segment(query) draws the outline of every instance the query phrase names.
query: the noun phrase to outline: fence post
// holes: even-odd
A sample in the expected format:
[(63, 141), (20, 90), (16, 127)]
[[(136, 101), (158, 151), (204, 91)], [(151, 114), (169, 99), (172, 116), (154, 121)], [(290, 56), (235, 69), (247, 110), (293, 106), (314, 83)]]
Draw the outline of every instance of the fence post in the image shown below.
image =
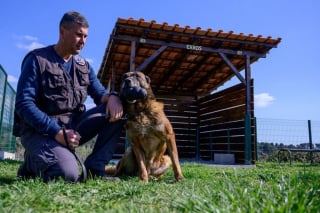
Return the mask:
[(251, 118), (250, 114), (246, 114), (245, 117), (245, 164), (252, 164), (252, 159), (251, 142)]
[[(312, 149), (313, 149), (312, 136), (311, 124), (311, 120), (308, 120), (308, 128), (309, 142), (309, 148)], [(313, 154), (314, 153), (310, 152), (310, 157), (309, 155), (311, 163), (313, 163)]]
[(257, 119), (258, 118), (254, 117), (254, 136), (255, 140), (254, 138), (255, 144), (255, 159), (256, 161), (260, 160), (258, 158), (258, 148), (257, 133)]
[(311, 120), (308, 120), (308, 128), (309, 142), (309, 148), (312, 149), (313, 149), (312, 136), (311, 124)]

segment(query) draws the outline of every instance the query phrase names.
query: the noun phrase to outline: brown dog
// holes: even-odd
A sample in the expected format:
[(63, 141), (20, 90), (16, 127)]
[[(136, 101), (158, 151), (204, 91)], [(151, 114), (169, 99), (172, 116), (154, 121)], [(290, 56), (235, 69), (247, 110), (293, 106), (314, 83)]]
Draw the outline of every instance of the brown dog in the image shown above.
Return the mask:
[[(115, 176), (124, 175), (135, 175), (139, 174), (142, 181), (147, 182), (150, 176), (157, 178), (160, 178), (171, 165), (173, 166), (174, 175), (176, 180), (180, 182), (184, 178), (181, 171), (176, 144), (174, 131), (171, 124), (163, 111), (163, 104), (155, 100), (150, 84), (150, 79), (141, 72), (135, 71), (137, 72), (129, 72), (124, 74), (122, 80), (120, 94), (123, 101), (124, 108), (127, 114), (126, 128), (127, 132), (127, 136), (132, 146), (128, 148), (116, 167)], [(164, 155), (167, 150), (170, 156)]]

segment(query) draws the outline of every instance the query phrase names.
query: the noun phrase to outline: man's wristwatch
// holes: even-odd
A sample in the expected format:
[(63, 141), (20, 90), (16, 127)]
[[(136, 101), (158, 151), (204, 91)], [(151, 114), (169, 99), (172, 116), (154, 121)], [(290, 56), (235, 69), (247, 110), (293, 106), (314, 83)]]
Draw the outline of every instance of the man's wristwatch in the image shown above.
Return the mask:
[(109, 96), (114, 95), (115, 96), (119, 96), (119, 93), (115, 91), (111, 91), (109, 94)]

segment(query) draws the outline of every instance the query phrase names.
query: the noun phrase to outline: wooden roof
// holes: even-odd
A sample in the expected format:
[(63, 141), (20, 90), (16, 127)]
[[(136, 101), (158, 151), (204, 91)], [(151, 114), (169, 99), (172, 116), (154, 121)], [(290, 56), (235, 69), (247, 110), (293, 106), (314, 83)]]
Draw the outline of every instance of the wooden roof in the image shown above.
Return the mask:
[(246, 67), (246, 58), (249, 58), (250, 64), (256, 61), (260, 58), (264, 58), (270, 49), (277, 47), (282, 38), (273, 39), (272, 37), (254, 36), (252, 34), (246, 35), (242, 33), (236, 34), (233, 31), (225, 32), (221, 30), (214, 31), (211, 29), (204, 30), (199, 27), (195, 28), (191, 28), (188, 26), (182, 27), (177, 24), (173, 25), (166, 23), (158, 23), (155, 21), (148, 22), (142, 19), (137, 20), (130, 18), (128, 19), (118, 18), (107, 45), (101, 66), (98, 72), (98, 76), (101, 82), (106, 86), (113, 75), (116, 89), (119, 88), (119, 84), (123, 73), (130, 71), (138, 70), (143, 72), (151, 78), (153, 90), (156, 94), (199, 95), (205, 95), (216, 89), (237, 74), (234, 70), (241, 71)]

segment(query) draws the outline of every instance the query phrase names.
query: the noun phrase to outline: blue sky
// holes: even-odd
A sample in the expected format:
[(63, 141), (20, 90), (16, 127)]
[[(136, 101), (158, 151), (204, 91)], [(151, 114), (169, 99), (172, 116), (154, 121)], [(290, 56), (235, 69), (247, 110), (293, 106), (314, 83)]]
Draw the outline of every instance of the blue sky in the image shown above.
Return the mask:
[[(18, 0), (2, 0), (0, 18), (1, 22), (0, 33), (0, 63), (9, 75), (10, 84), (15, 88), (20, 72), (20, 64), (26, 53), (31, 49), (56, 43), (58, 39), (58, 24), (63, 14), (70, 10), (77, 10), (86, 16), (90, 25), (89, 34), (86, 45), (81, 54), (90, 61), (96, 72), (98, 71), (110, 34), (118, 17), (125, 18), (132, 17), (136, 19), (142, 18), (148, 21), (154, 20), (160, 23), (166, 22), (171, 25), (178, 24), (182, 27), (188, 25), (193, 28), (198, 27), (205, 29), (222, 30), (227, 32), (231, 30), (235, 33), (240, 33), (267, 36), (275, 38), (281, 37), (282, 41), (277, 48), (271, 50), (268, 55), (252, 65), (252, 76), (255, 81), (255, 116), (259, 118), (289, 119), (298, 120), (320, 120), (320, 101), (319, 94), (320, 88), (319, 61), (318, 52), (320, 48), (319, 41), (320, 29), (319, 25), (320, 15), (320, 1), (316, 0), (293, 1), (289, 0), (270, 0), (266, 1), (248, 0), (231, 0), (227, 1), (205, 0), (192, 1), (188, 0), (163, 0), (159, 1), (141, 0), (108, 1), (104, 0), (89, 1), (81, 0), (57, 0), (53, 1), (33, 0), (24, 1)], [(225, 84), (227, 86), (240, 82), (237, 78)]]

